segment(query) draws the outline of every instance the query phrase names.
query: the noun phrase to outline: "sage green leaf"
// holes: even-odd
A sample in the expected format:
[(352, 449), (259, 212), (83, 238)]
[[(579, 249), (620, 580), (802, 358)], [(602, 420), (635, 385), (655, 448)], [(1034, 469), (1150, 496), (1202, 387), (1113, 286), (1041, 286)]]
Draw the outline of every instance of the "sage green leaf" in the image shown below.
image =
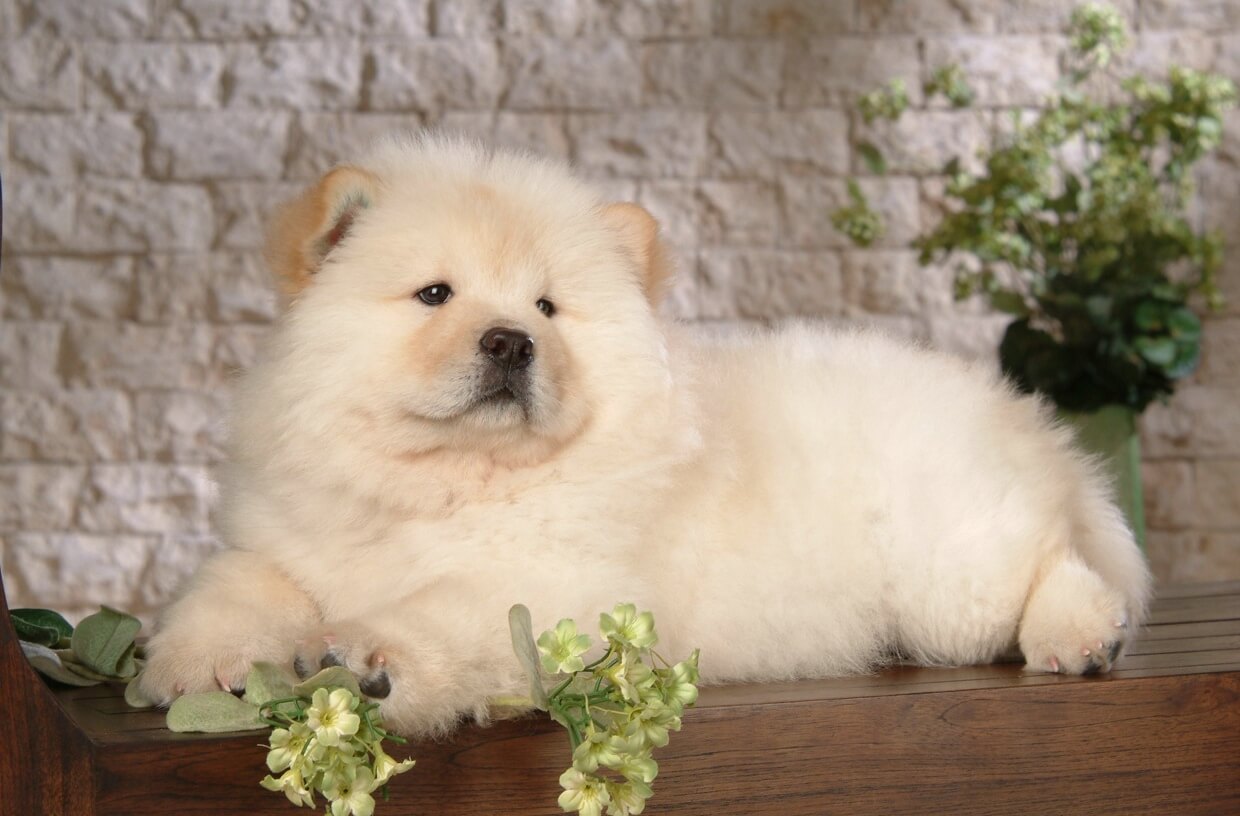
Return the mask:
[(100, 611), (82, 620), (72, 634), (71, 646), (79, 662), (100, 674), (119, 677), (122, 671), (129, 670), (132, 676), (133, 642), (141, 626), (137, 618), (110, 608), (103, 605)]
[(307, 697), (313, 696), (314, 691), (320, 688), (333, 688), (340, 687), (345, 688), (358, 697), (362, 696), (356, 677), (346, 668), (339, 666), (330, 666), (292, 687), (292, 693), (298, 696)]
[(1133, 343), (1134, 347), (1145, 360), (1154, 365), (1161, 367), (1168, 367), (1176, 360), (1177, 350), (1175, 341), (1169, 338), (1138, 337)]
[(23, 641), (39, 644), (51, 648), (58, 647), (60, 639), (72, 636), (73, 628), (62, 616), (52, 610), (32, 608), (10, 609), (10, 616), (19, 639)]
[(529, 609), (520, 603), (511, 607), (509, 614), (510, 633), (513, 649), (527, 676), (530, 686), (530, 695), (536, 708), (544, 711), (548, 709), (549, 699), (542, 682), (540, 671), (540, 658), (532, 631), (532, 623)]
[(141, 691), (139, 683), (140, 675), (137, 675), (126, 684), (124, 695), (125, 702), (132, 708), (144, 709), (154, 707), (159, 702), (148, 697)]
[(77, 660), (71, 649), (59, 650), (56, 652), (61, 660), (63, 666), (68, 670), (81, 677), (99, 682), (103, 682), (116, 679), (114, 676), (102, 674), (94, 671)]
[(71, 672), (65, 667), (60, 658), (54, 651), (43, 645), (21, 641), (21, 649), (31, 664), (38, 672), (51, 679), (64, 684), (81, 687), (97, 685), (100, 681), (88, 679)]
[(261, 707), (270, 701), (293, 696), (293, 687), (298, 681), (289, 668), (272, 663), (260, 661), (254, 663), (246, 678), (244, 700)]
[(1200, 338), (1202, 329), (1200, 320), (1189, 308), (1184, 307), (1173, 310), (1169, 315), (1167, 321), (1169, 330), (1177, 339), (1194, 341)]
[(887, 171), (887, 164), (885, 158), (879, 149), (871, 142), (866, 141), (856, 145), (860, 156), (870, 171), (877, 175), (884, 175)]
[(168, 728), (176, 733), (193, 732), (216, 733), (264, 729), (270, 727), (259, 719), (259, 708), (225, 691), (211, 691), (182, 696), (172, 703), (166, 718)]

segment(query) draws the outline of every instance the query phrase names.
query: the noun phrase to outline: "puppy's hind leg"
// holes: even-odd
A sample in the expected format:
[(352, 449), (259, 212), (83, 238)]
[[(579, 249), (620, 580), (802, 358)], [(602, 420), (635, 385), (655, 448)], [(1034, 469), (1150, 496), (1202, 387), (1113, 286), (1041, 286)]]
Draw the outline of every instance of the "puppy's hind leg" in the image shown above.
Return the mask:
[(1033, 669), (1072, 674), (1091, 674), (1108, 670), (1119, 654), (1135, 621), (1129, 621), (1125, 598), (1075, 555), (1069, 552), (1052, 557), (1029, 596), (1019, 628), (1019, 644), (1028, 666)]

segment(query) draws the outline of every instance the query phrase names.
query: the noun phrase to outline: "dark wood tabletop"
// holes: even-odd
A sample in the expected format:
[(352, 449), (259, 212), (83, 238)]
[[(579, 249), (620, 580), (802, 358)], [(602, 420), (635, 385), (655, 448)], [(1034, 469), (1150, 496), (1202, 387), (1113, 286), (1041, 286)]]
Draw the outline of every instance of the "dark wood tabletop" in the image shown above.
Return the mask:
[[(991, 813), (1240, 813), (1240, 582), (1166, 588), (1158, 596), (1147, 625), (1113, 672), (1086, 678), (1027, 672), (1018, 663), (952, 668), (893, 667), (869, 676), (775, 684), (706, 688), (667, 749), (657, 752), (661, 770), (647, 814), (666, 814)], [(162, 712), (128, 709), (117, 686), (47, 692), (76, 748), (88, 755), (92, 810), (64, 810), (68, 813), (290, 813), (292, 805), (256, 785), (265, 772), (262, 731), (236, 735), (181, 735), (165, 730)], [(410, 814), (557, 814), (558, 776), (569, 764), (568, 744), (558, 726), (533, 717), (463, 728), (447, 740), (407, 746), (419, 765), (392, 784), (392, 801), (379, 804), (379, 816)], [(40, 761), (27, 756), (28, 774)], [(17, 770), (0, 779), (21, 779)]]

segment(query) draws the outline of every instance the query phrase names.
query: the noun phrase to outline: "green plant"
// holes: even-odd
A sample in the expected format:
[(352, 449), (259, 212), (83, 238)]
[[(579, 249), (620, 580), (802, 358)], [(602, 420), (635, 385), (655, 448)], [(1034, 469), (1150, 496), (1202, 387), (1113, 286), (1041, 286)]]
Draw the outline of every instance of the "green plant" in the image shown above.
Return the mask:
[[(533, 640), (528, 608), (517, 604), (509, 614), (514, 649), (529, 677), (532, 699), (520, 701), (544, 710), (568, 731), (573, 764), (559, 777), (563, 792), (558, 800), (563, 811), (598, 816), (604, 811), (612, 816), (628, 816), (642, 813), (659, 767), (652, 752), (668, 744), (670, 733), (681, 729), (681, 714), (698, 700), (698, 651), (672, 666), (652, 651), (658, 640), (651, 612), (638, 612), (634, 604), (620, 604), (600, 617), (600, 630), (607, 646), (602, 656), (586, 665), (582, 656), (592, 647), (590, 637), (578, 633), (575, 621), (565, 619)], [(543, 673), (560, 678), (549, 693), (543, 686)]]
[[(1219, 236), (1193, 227), (1187, 212), (1194, 190), (1190, 168), (1220, 143), (1223, 112), (1236, 101), (1236, 86), (1226, 78), (1176, 67), (1163, 82), (1133, 76), (1119, 81), (1118, 98), (1104, 99), (1094, 86), (1117, 79), (1108, 72), (1113, 56), (1128, 44), (1122, 18), (1110, 7), (1092, 3), (1079, 7), (1072, 16), (1066, 76), (1058, 91), (1029, 122), (1017, 112), (1006, 132), (993, 134), (977, 173), (966, 172), (959, 156), (948, 163), (944, 214), (938, 224), (915, 240), (921, 264), (953, 263), (957, 298), (984, 295), (993, 307), (1015, 316), (999, 346), (1002, 369), (1021, 389), (1045, 393), (1062, 409), (1090, 412), (1115, 403), (1141, 412), (1152, 400), (1170, 395), (1176, 380), (1194, 371), (1200, 355), (1201, 323), (1189, 304), (1198, 295), (1212, 308), (1221, 301), (1213, 278), (1222, 258)], [(881, 222), (854, 184), (851, 203), (831, 214), (836, 227), (863, 246), (881, 232)], [(927, 95), (942, 94), (957, 108), (969, 104), (973, 96), (957, 66), (937, 70), (923, 88)], [(862, 98), (860, 109), (866, 121), (899, 118), (906, 104), (889, 87)], [(871, 171), (882, 173), (886, 165), (872, 144), (862, 142), (857, 149)]]

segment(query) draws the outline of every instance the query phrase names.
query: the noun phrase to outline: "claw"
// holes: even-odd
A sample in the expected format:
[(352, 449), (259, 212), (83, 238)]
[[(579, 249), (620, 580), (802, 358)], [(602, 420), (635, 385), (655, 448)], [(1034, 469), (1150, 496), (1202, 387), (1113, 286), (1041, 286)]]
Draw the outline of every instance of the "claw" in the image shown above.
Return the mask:
[(1051, 672), (1056, 673), (1060, 673), (1060, 665), (1058, 659), (1053, 656), (1050, 659), (1050, 668)]
[(1082, 657), (1087, 657), (1091, 655), (1091, 650), (1087, 648), (1082, 648), (1081, 653)]

